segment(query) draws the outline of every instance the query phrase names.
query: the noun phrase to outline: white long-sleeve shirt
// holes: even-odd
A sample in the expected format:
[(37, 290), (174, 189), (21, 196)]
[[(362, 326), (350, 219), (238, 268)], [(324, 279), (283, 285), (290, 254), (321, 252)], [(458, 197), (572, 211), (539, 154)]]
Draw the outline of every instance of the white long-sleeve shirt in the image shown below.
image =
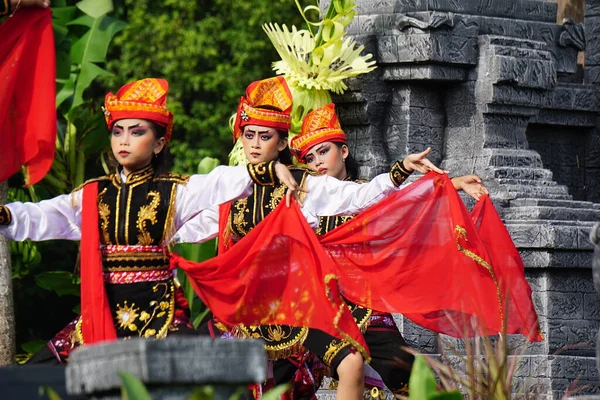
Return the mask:
[[(37, 241), (57, 239), (81, 240), (82, 189), (71, 193), (35, 203), (23, 203), (17, 202), (6, 205), (11, 214), (12, 220), (10, 224), (5, 226), (0, 226), (0, 233), (9, 239), (20, 241), (27, 239)], [(245, 197), (252, 193), (252, 181), (245, 166), (231, 167), (219, 166), (210, 173), (205, 175), (192, 175), (186, 184), (178, 184), (176, 192), (174, 224), (176, 230), (199, 213), (223, 203)], [(124, 182), (126, 178), (122, 173), (121, 178)]]
[[(307, 176), (305, 180), (308, 191), (301, 210), (311, 227), (316, 228), (319, 223), (319, 217), (332, 215), (351, 215), (356, 214), (406, 186), (396, 187), (391, 180), (388, 173), (384, 173), (377, 176), (368, 183), (358, 183), (350, 181), (341, 181), (331, 176)], [(219, 217), (218, 206), (207, 208), (182, 226), (173, 238), (173, 242), (186, 243), (200, 243), (214, 238), (218, 235), (219, 223)]]

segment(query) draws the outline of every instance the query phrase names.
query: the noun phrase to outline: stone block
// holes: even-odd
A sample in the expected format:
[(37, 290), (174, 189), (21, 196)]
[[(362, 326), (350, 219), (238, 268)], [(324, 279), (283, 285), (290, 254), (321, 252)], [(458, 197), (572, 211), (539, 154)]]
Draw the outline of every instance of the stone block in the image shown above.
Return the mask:
[(548, 319), (548, 330), (546, 336), (550, 352), (564, 355), (593, 356), (595, 353), (594, 344), (600, 325), (599, 321), (575, 320), (563, 320), (557, 319)]
[[(175, 337), (162, 340), (152, 340), (136, 339), (81, 347), (72, 353), (66, 372), (67, 391), (71, 394), (79, 395), (106, 392), (120, 388), (121, 382), (117, 372), (122, 371), (130, 372), (154, 390), (167, 390), (169, 386), (188, 391), (188, 397), (193, 387), (208, 384), (223, 386), (223, 392), (235, 392), (238, 386), (245, 386), (250, 383), (263, 381), (266, 377), (266, 357), (263, 343), (259, 341), (243, 340), (213, 340), (209, 337), (181, 338)], [(188, 398), (180, 392), (181, 396), (172, 398)]]
[(397, 41), (395, 37), (391, 36), (377, 36), (377, 61), (382, 64), (391, 63), (395, 63), (399, 61), (398, 52)]
[(584, 318), (590, 320), (596, 320), (600, 321), (600, 294), (594, 293), (585, 293), (584, 296)]
[(584, 7), (585, 21), (587, 22), (590, 17), (599, 16), (600, 16), (600, 2), (596, 0), (588, 0), (583, 3), (585, 3)]
[(578, 320), (583, 318), (584, 305), (583, 298), (583, 294), (579, 293), (570, 293), (549, 291), (547, 292), (548, 298), (548, 316), (552, 316), (554, 318), (565, 320), (572, 320), (570, 319)]
[(550, 367), (553, 378), (564, 378), (573, 380), (579, 378), (589, 377), (589, 365), (595, 365), (593, 358), (589, 357), (563, 356), (558, 355), (550, 358)]
[(589, 66), (586, 66), (584, 72), (584, 79), (585, 83), (590, 84), (600, 84), (600, 65), (593, 65)]
[(562, 271), (553, 271), (547, 274), (545, 281), (545, 288), (550, 291), (570, 292), (590, 294), (595, 293), (595, 290), (593, 284), (587, 271), (572, 271), (574, 270)]

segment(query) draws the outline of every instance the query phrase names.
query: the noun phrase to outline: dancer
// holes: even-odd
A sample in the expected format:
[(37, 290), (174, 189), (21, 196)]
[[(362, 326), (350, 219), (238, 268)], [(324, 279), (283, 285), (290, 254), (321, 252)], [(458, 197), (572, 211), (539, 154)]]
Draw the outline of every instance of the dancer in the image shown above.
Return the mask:
[(161, 79), (143, 79), (123, 86), (116, 94), (107, 94), (103, 109), (110, 134), (112, 153), (119, 166), (115, 173), (89, 181), (69, 194), (36, 203), (13, 203), (0, 207), (0, 234), (10, 239), (20, 241), (28, 238), (37, 241), (55, 239), (81, 240), (81, 316), (58, 335), (43, 351), (52, 358), (63, 363), (74, 346), (101, 341), (133, 337), (162, 338), (171, 333), (187, 331), (190, 327), (183, 298), (177, 291), (170, 271), (167, 245), (173, 232), (197, 214), (210, 207), (251, 194), (252, 182), (272, 186), (279, 177), (291, 190), (297, 187), (288, 169), (277, 162), (251, 164), (246, 167), (220, 167), (209, 174), (187, 177), (169, 173), (167, 146), (172, 135), (173, 115), (167, 108), (168, 82)]
[[(284, 78), (278, 77), (252, 83), (239, 103), (234, 130), (235, 139), (241, 137), (245, 155), (251, 164), (279, 160), (283, 163), (291, 163), (287, 132), (289, 128), (292, 98)], [(302, 212), (309, 223), (314, 227), (318, 226), (320, 216), (328, 215), (354, 214), (396, 191), (413, 170), (443, 172), (424, 157), (425, 153), (409, 155), (403, 162), (396, 162), (390, 174), (381, 174), (369, 183), (363, 185), (352, 182), (344, 182), (328, 176), (321, 176), (306, 169), (289, 167), (295, 178), (309, 193), (299, 193), (303, 203)], [(358, 399), (362, 397), (363, 387), (363, 357), (351, 343), (338, 347), (327, 347), (336, 339), (330, 335), (316, 330), (319, 337), (314, 341), (307, 327), (294, 327), (282, 325), (228, 327), (214, 319), (201, 329), (214, 336), (228, 335), (261, 338), (267, 342), (266, 348), (270, 360), (276, 360), (290, 356), (303, 346), (307, 347), (330, 367), (334, 377), (339, 378), (338, 399)], [(176, 241), (187, 242), (201, 241), (216, 235), (220, 224), (220, 251), (224, 251), (244, 237), (276, 208), (285, 192), (285, 186), (279, 185), (274, 187), (255, 185), (252, 195), (221, 207), (220, 212), (213, 208), (202, 213), (183, 227), (176, 235)], [(288, 380), (275, 365), (273, 372), (276, 384)]]
[[(333, 104), (329, 104), (308, 113), (303, 122), (302, 132), (290, 142), (297, 160), (305, 164), (312, 170), (342, 180), (364, 183), (367, 181), (358, 179), (358, 165), (350, 153), (346, 140), (346, 136), (339, 123)], [(397, 327), (391, 314), (361, 307), (346, 300), (354, 318), (365, 335), (365, 340), (370, 349), (371, 357), (370, 365), (378, 374), (389, 389), (396, 394), (406, 394), (413, 357), (401, 348), (407, 345)], [(456, 190), (463, 190), (477, 200), (488, 191), (475, 174), (451, 179)], [(346, 216), (320, 216), (319, 225), (315, 232), (319, 235), (324, 235), (351, 219), (352, 215)], [(294, 366), (301, 365), (296, 361), (300, 357), (310, 360), (310, 356), (305, 355), (302, 351), (298, 355), (278, 361), (280, 368), (288, 371), (288, 375), (293, 374)], [(300, 369), (296, 372), (295, 377), (308, 375), (306, 371)], [(333, 346), (350, 346), (339, 339)], [(370, 381), (377, 386), (383, 386), (375, 378)], [(415, 164), (415, 170), (421, 167)], [(313, 371), (312, 376), (319, 374)], [(429, 148), (423, 153), (428, 154)]]

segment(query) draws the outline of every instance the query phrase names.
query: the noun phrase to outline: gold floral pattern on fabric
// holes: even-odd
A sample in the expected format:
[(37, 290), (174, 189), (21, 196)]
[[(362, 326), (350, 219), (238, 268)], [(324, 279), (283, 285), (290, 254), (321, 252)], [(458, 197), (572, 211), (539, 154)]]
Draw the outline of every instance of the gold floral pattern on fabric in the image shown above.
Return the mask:
[(245, 213), (247, 209), (247, 199), (241, 199), (234, 202), (234, 209), (232, 213), (233, 217), (233, 224), (236, 230), (236, 234), (242, 234), (245, 236), (248, 232), (246, 228), (248, 224), (245, 217)]
[[(172, 279), (168, 281), (157, 282), (151, 286), (152, 294), (143, 302), (131, 302), (126, 300), (121, 303), (116, 304), (113, 310), (113, 318), (118, 338), (125, 339), (133, 337), (138, 337), (159, 339), (164, 338), (167, 334), (174, 317), (175, 307), (175, 287)], [(83, 344), (83, 338), (81, 328), (81, 323), (82, 317), (77, 324), (77, 333), (79, 342)]]
[(335, 357), (339, 354), (339, 352), (346, 348), (351, 346), (351, 343), (343, 340), (335, 339), (331, 341), (331, 343), (327, 345), (325, 353), (323, 357), (323, 361), (329, 366), (330, 366)]
[(0, 225), (8, 225), (12, 222), (12, 217), (10, 211), (6, 206), (0, 205)]
[(151, 245), (153, 242), (152, 238), (146, 228), (146, 223), (157, 224), (157, 210), (160, 204), (161, 197), (159, 192), (151, 191), (147, 194), (147, 199), (150, 199), (150, 204), (141, 206), (138, 212), (138, 216), (136, 226), (139, 232), (137, 239), (139, 245)]
[(100, 229), (102, 236), (102, 243), (106, 244), (110, 243), (110, 238), (108, 230), (109, 221), (110, 213), (110, 208), (108, 204), (104, 203), (103, 198), (108, 188), (104, 188), (97, 196), (98, 200), (98, 210), (100, 222)]
[(137, 326), (135, 323), (139, 315), (140, 307), (135, 307), (135, 303), (129, 306), (126, 300), (123, 306), (117, 304), (116, 317), (119, 329), (128, 329), (133, 332), (138, 330)]
[(278, 185), (272, 192), (270, 198), (270, 199), (268, 207), (272, 210), (274, 210), (281, 201), (285, 195), (288, 188), (284, 185)]
[(486, 269), (489, 273), (493, 280), (497, 290), (497, 295), (499, 303), (499, 309), (501, 321), (504, 323), (504, 318), (503, 301), (501, 292), (500, 287), (492, 267), (491, 265), (478, 255), (467, 249), (463, 247), (460, 241), (468, 242), (467, 233), (466, 228), (456, 225), (455, 229), (457, 249), (461, 252), (466, 256), (474, 261), (479, 265)]
[(285, 325), (262, 325), (260, 326), (238, 326), (234, 331), (235, 336), (258, 339), (262, 339), (266, 342), (265, 347), (268, 359), (273, 360), (277, 360), (288, 357), (303, 350), (303, 344), (308, 334), (309, 329), (305, 327), (293, 327)]

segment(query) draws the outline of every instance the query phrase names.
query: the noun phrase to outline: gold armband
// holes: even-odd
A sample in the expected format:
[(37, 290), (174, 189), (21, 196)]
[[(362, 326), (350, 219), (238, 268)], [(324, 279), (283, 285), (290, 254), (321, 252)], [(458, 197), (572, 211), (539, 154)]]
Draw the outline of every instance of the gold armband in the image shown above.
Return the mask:
[(247, 166), (250, 176), (254, 183), (263, 186), (275, 185), (277, 180), (275, 172), (275, 167), (276, 161), (272, 161), (270, 162), (265, 162), (258, 164), (248, 164)]
[(393, 165), (390, 171), (390, 178), (395, 186), (398, 187), (413, 173), (408, 171), (404, 166), (403, 161), (396, 161)]
[(2, 205), (0, 205), (0, 225), (8, 225), (10, 224), (12, 220), (10, 210), (6, 207)]

